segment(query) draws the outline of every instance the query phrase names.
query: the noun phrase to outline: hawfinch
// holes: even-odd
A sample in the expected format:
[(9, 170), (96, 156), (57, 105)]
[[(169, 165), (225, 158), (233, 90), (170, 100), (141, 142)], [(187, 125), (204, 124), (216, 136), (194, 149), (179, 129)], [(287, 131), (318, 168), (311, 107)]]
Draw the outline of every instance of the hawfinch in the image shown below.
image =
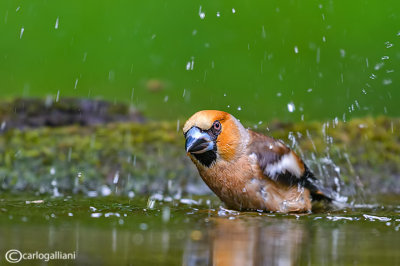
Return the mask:
[(292, 212), (311, 212), (311, 200), (332, 200), (322, 191), (326, 191), (319, 185), (317, 180), (304, 163), (293, 151), (280, 141), (244, 128), (238, 120), (230, 114), (222, 111), (210, 110), (196, 112), (185, 124), (183, 130), (186, 141), (185, 146), (187, 154), (196, 166), (202, 179), (217, 196), (231, 209), (240, 210), (268, 211), (285, 213)]

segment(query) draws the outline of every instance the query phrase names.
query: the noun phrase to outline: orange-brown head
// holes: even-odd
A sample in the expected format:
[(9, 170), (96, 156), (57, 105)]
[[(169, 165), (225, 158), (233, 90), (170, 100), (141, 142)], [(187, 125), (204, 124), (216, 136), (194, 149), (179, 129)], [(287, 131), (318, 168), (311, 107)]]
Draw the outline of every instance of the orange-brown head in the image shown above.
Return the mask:
[(189, 155), (190, 156), (206, 167), (210, 167), (219, 160), (232, 161), (244, 150), (244, 147), (248, 140), (248, 133), (236, 118), (226, 112), (214, 110), (204, 110), (196, 113), (188, 119), (184, 126), (183, 130), (186, 140), (185, 148)]

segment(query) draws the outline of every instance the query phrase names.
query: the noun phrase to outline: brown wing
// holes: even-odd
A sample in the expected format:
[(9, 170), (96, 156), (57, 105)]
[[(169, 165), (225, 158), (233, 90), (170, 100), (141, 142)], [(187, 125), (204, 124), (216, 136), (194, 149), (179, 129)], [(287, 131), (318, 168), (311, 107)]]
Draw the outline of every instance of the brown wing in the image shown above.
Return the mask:
[(323, 187), (304, 163), (295, 153), (282, 142), (261, 134), (250, 131), (249, 155), (257, 156), (257, 161), (260, 168), (266, 177), (278, 182), (291, 186), (294, 185), (299, 185), (309, 189), (313, 198), (318, 200), (323, 199), (331, 200), (331, 192)]

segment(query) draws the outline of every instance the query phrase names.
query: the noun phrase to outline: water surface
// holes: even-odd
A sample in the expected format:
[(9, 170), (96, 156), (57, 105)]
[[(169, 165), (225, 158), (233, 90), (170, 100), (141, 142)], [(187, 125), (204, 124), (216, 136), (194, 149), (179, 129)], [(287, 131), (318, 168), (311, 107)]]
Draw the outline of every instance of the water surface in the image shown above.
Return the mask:
[[(49, 252), (53, 251), (76, 252), (78, 257), (73, 261), (61, 261), (67, 265), (83, 265), (87, 264), (106, 265), (202, 265), (216, 263), (220, 265), (307, 265), (400, 265), (400, 205), (394, 204), (356, 205), (345, 210), (299, 215), (293, 215), (249, 212), (241, 213), (224, 209), (216, 198), (210, 196), (193, 199), (173, 199), (168, 197), (158, 200), (142, 197), (130, 198), (111, 197), (89, 198), (77, 196), (62, 198), (8, 196), (0, 201), (0, 251), (3, 263), (5, 251), (14, 248), (24, 252)], [(399, 202), (399, 197), (388, 199), (389, 202)], [(30, 265), (34, 262), (39, 265), (44, 265), (39, 261), (28, 261)], [(49, 265), (56, 265), (60, 261), (50, 261)]]

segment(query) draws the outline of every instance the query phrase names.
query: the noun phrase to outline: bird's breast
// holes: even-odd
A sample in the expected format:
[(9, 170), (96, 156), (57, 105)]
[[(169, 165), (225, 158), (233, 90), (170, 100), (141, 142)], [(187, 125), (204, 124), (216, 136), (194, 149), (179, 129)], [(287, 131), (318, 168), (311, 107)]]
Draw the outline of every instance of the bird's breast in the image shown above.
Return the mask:
[(238, 210), (252, 210), (273, 211), (286, 213), (289, 212), (305, 212), (311, 210), (311, 203), (309, 190), (302, 187), (290, 186), (280, 184), (270, 179), (263, 174), (258, 165), (254, 163), (254, 159), (246, 155), (232, 163), (224, 161), (220, 161), (209, 168), (199, 165), (197, 167), (201, 176), (204, 181), (217, 196), (230, 208)]

